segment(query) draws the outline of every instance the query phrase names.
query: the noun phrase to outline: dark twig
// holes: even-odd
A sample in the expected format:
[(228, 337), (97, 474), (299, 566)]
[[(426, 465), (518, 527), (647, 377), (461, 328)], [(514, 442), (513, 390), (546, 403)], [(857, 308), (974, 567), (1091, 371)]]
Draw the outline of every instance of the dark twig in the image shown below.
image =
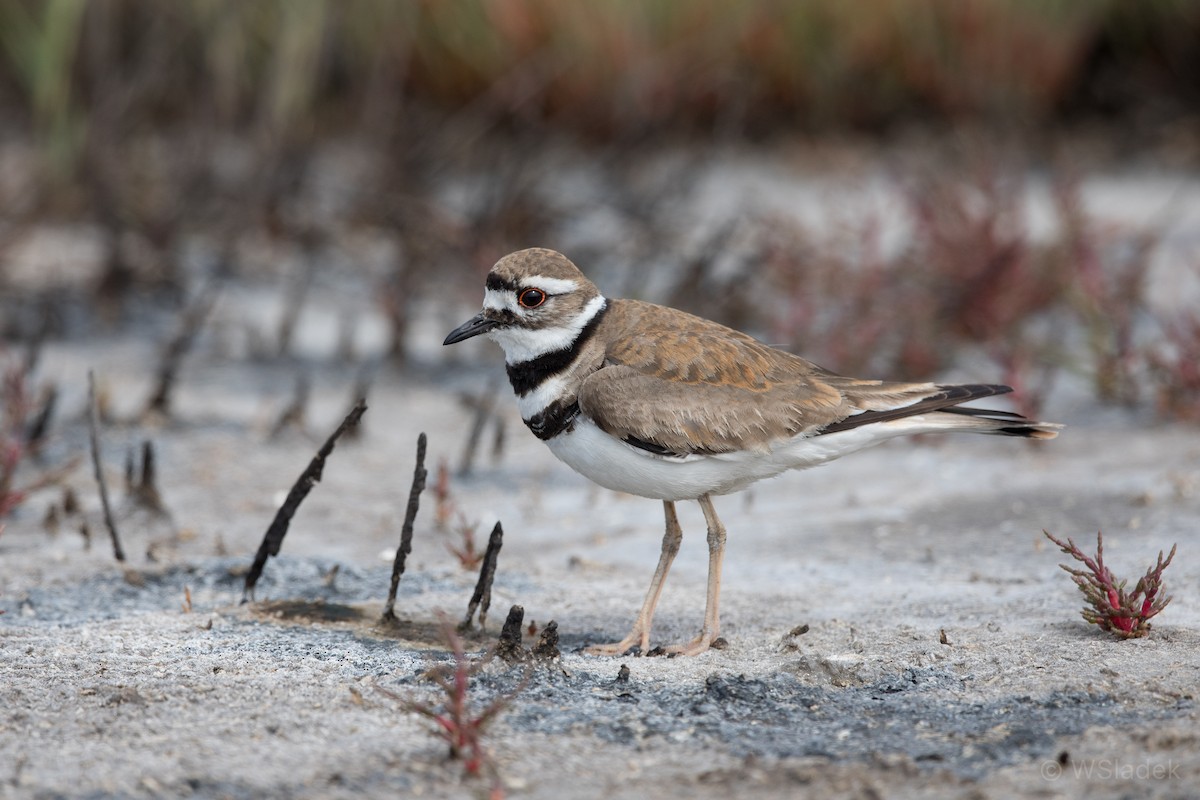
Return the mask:
[(89, 390), (89, 428), (93, 466), (96, 480), (98, 484), (103, 513), (104, 522), (110, 534), (113, 546), (114, 556), (118, 561), (125, 562), (125, 557), (118, 531), (114, 521), (107, 487), (101, 463), (98, 429), (98, 419), (99, 415), (97, 406), (94, 374), (90, 369), (88, 374)]
[(357, 424), (367, 409), (365, 401), (360, 400), (318, 451), (308, 466), (296, 481), (265, 534), (245, 581), (243, 602), (253, 598), (254, 587), (263, 570), (268, 557), (278, 554), (292, 518), (302, 501), (321, 479), (326, 458), (332, 452), (339, 437), (349, 428)]
[(468, 630), (477, 609), (479, 610), (479, 626), (481, 630), (485, 627), (487, 612), (490, 606), (492, 585), (503, 538), (503, 530), (501, 524), (498, 520), (491, 533), (481, 566), (479, 578), (474, 592), (470, 601), (467, 614), (460, 626), (460, 630)]
[(292, 427), (303, 432), (307, 406), (310, 395), (310, 383), (307, 375), (302, 373), (297, 377), (291, 402), (280, 415), (270, 433), (269, 438), (276, 439), (285, 429)]
[(535, 659), (551, 661), (561, 658), (561, 653), (558, 646), (559, 640), (557, 621), (551, 620), (543, 629), (537, 643), (532, 649), (532, 654)]
[(313, 242), (306, 242), (307, 256), (299, 274), (289, 283), (286, 293), (283, 312), (277, 334), (277, 356), (282, 357), (286, 356), (291, 348), (294, 331), (311, 286), (316, 267), (316, 261), (311, 251), (314, 247)]
[(182, 361), (191, 347), (197, 334), (215, 303), (218, 292), (218, 286), (215, 280), (208, 284), (183, 312), (179, 328), (174, 336), (164, 348), (157, 374), (157, 382), (155, 390), (148, 401), (144, 414), (158, 413), (164, 415), (169, 415), (171, 394), (173, 390)]
[(50, 504), (47, 508), (46, 512), (43, 518), (42, 525), (45, 532), (52, 536), (56, 536), (60, 528), (60, 518), (58, 508), (55, 504)]
[(169, 516), (157, 486), (155, 453), (152, 441), (146, 438), (142, 445), (141, 475), (136, 477), (133, 466), (134, 460), (131, 455), (126, 467), (129, 486), (130, 498), (135, 505), (160, 515)]
[(407, 556), (411, 551), (411, 545), (414, 521), (418, 512), (420, 495), (425, 488), (427, 473), (424, 465), (427, 442), (426, 434), (422, 432), (418, 437), (415, 469), (401, 534), (400, 544), (395, 554), (388, 596), (383, 614), (383, 621), (395, 621), (394, 605), (400, 579), (404, 572)]
[(355, 335), (357, 319), (357, 313), (347, 310), (338, 316), (338, 328), (337, 345), (335, 350), (337, 360), (351, 362), (355, 357)]
[(142, 469), (139, 487), (141, 491), (153, 493), (155, 504), (160, 505), (156, 480), (156, 463), (153, 442), (147, 438), (143, 441), (142, 454)]
[(495, 652), (498, 657), (509, 663), (524, 661), (528, 656), (522, 645), (522, 629), (524, 610), (521, 605), (512, 605), (503, 625)]
[(23, 370), (25, 374), (32, 374), (39, 366), (45, 343), (51, 329), (51, 307), (48, 300), (42, 307), (39, 322), (33, 336), (29, 340), (24, 359)]
[(493, 384), (488, 384), (483, 393), (473, 404), (475, 412), (469, 434), (465, 444), (458, 472), (459, 477), (471, 474), (482, 434), (488, 420), (492, 413), (493, 400), (495, 393)]
[[(368, 360), (359, 368), (352, 391), (351, 399), (355, 402), (359, 399), (364, 399), (368, 397), (378, 369), (378, 363), (373, 360)], [(362, 436), (363, 426), (359, 425), (347, 433), (347, 437), (356, 439)]]
[(38, 413), (29, 425), (25, 436), (26, 446), (33, 455), (37, 455), (49, 430), (57, 403), (58, 391), (56, 386), (52, 385), (45, 391), (41, 407)]
[(136, 486), (136, 458), (134, 448), (127, 448), (124, 466), (124, 479), (126, 492), (131, 495), (135, 492)]
[(68, 486), (63, 488), (62, 508), (64, 513), (69, 516), (80, 513), (80, 506), (78, 498), (73, 488)]
[(495, 415), (492, 446), (490, 457), (493, 465), (497, 465), (502, 461), (506, 440), (506, 424), (504, 418), (499, 415)]

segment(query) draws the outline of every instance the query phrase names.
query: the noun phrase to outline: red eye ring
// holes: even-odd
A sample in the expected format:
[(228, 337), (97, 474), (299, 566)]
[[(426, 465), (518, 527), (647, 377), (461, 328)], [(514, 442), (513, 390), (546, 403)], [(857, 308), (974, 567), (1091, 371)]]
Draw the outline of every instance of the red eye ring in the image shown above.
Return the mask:
[(531, 309), (536, 308), (543, 304), (547, 298), (547, 293), (535, 288), (530, 288), (521, 291), (518, 296), (518, 302), (522, 307)]

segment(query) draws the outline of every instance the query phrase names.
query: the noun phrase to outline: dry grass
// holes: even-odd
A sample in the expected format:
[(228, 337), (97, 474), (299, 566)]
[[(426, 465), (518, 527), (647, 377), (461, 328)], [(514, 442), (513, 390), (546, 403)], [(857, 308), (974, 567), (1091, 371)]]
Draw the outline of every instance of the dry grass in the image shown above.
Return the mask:
[(665, 127), (748, 131), (788, 119), (815, 128), (855, 126), (875, 129), (915, 114), (943, 119), (1044, 120), (1086, 102), (1095, 79), (1104, 79), (1102, 54), (1159, 91), (1186, 92), (1200, 10), (1187, 2), (1128, 3), (1015, 0), (815, 0), (803, 3), (650, 0), (576, 4), (545, 0), (464, 0), (417, 3), (315, 0), (255, 2), (195, 0), (166, 4), (113, 0), (25, 0), (0, 6), (1, 78), (19, 94), (54, 164), (66, 171), (95, 142), (151, 120), (248, 126), (267, 135), (302, 141), (336, 127), (363, 125), (385, 135), (414, 121), (407, 105), (415, 100), (474, 118), (563, 125), (592, 134), (636, 135)]

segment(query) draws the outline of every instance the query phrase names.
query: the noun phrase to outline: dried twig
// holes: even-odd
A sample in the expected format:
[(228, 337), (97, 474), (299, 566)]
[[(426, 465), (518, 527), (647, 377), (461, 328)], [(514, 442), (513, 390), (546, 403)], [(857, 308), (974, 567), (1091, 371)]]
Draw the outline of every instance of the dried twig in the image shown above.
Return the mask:
[(487, 612), (490, 606), (492, 585), (497, 564), (499, 552), (502, 546), (503, 534), (502, 524), (498, 520), (490, 535), (476, 587), (470, 601), (467, 614), (460, 626), (460, 630), (469, 630), (473, 618), (477, 609), (479, 610), (479, 626), (481, 630), (485, 628)]
[(129, 484), (130, 499), (134, 505), (162, 516), (169, 516), (157, 485), (154, 448), (152, 441), (146, 438), (142, 445), (142, 459), (140, 476), (135, 476), (133, 467), (134, 461), (132, 454), (127, 462), (127, 480)]
[(550, 620), (544, 628), (537, 643), (532, 649), (532, 654), (535, 659), (553, 661), (561, 658), (561, 653), (558, 646), (559, 642), (558, 628), (556, 620)]
[(469, 434), (465, 444), (458, 472), (459, 477), (471, 474), (482, 434), (488, 420), (492, 413), (493, 400), (495, 395), (494, 385), (489, 384), (478, 398), (473, 398), (473, 404), (475, 412)]
[(418, 437), (415, 469), (401, 534), (401, 540), (394, 559), (388, 596), (383, 614), (383, 621), (395, 621), (394, 605), (400, 579), (405, 569), (406, 557), (410, 553), (414, 522), (418, 511), (420, 494), (425, 488), (427, 473), (424, 464), (427, 441), (426, 433), (422, 432)]
[(521, 605), (512, 605), (503, 625), (495, 651), (497, 656), (508, 663), (514, 663), (526, 660), (528, 656), (522, 645), (522, 629), (524, 610)]
[[(360, 398), (364, 399), (368, 397), (378, 369), (378, 362), (371, 360), (364, 363), (360, 368), (357, 373), (351, 396), (352, 402), (356, 402)], [(347, 433), (347, 437), (356, 439), (362, 436), (363, 426), (357, 426)]]
[(56, 386), (52, 385), (45, 391), (40, 409), (29, 425), (25, 435), (26, 446), (32, 455), (37, 456), (49, 430), (58, 399), (58, 391)]
[(337, 361), (352, 362), (355, 358), (355, 335), (358, 316), (356, 312), (351, 310), (345, 310), (338, 316), (338, 326), (337, 345), (335, 349)]
[(311, 252), (316, 246), (309, 235), (305, 244), (307, 258), (298, 275), (289, 282), (284, 303), (284, 307), (277, 334), (277, 356), (282, 358), (287, 355), (291, 347), (294, 331), (311, 286), (316, 267), (316, 261)]
[(326, 458), (332, 451), (339, 437), (349, 428), (357, 424), (367, 409), (365, 401), (360, 400), (318, 451), (308, 466), (296, 481), (265, 534), (245, 581), (243, 603), (253, 598), (254, 587), (262, 572), (268, 558), (278, 554), (292, 518), (301, 503), (311, 490), (321, 479)]
[(47, 300), (42, 307), (39, 321), (33, 335), (29, 340), (23, 363), (23, 370), (25, 374), (32, 374), (37, 368), (40, 363), (46, 340), (50, 332), (52, 323), (51, 318), (51, 302)]
[(1176, 552), (1174, 545), (1164, 561), (1162, 550), (1158, 553), (1157, 563), (1137, 583), (1132, 593), (1125, 592), (1126, 580), (1118, 581), (1103, 561), (1103, 548), (1102, 533), (1098, 531), (1096, 558), (1092, 559), (1081, 551), (1069, 537), (1065, 543), (1044, 530), (1044, 535), (1057, 545), (1061, 550), (1086, 566), (1086, 570), (1076, 569), (1064, 564), (1059, 566), (1072, 575), (1073, 580), (1084, 595), (1090, 607), (1085, 607), (1081, 613), (1085, 620), (1115, 634), (1121, 638), (1138, 638), (1147, 635), (1151, 628), (1149, 620), (1163, 610), (1171, 601), (1170, 596), (1159, 596), (1162, 589), (1162, 573), (1171, 562)]
[(89, 392), (89, 428), (92, 458), (95, 476), (99, 489), (104, 521), (112, 540), (114, 556), (117, 560), (123, 562), (125, 558), (118, 531), (114, 521), (106, 482), (104, 476), (101, 462), (98, 429), (98, 419), (99, 415), (96, 397), (94, 374), (90, 369), (88, 374)]
[(147, 403), (144, 414), (158, 413), (165, 416), (170, 414), (170, 399), (182, 360), (190, 349), (197, 334), (215, 303), (218, 292), (218, 286), (215, 280), (210, 282), (183, 312), (179, 328), (174, 336), (164, 348), (158, 370), (156, 387)]
[(273, 439), (281, 435), (284, 430), (291, 426), (303, 432), (307, 406), (310, 395), (310, 382), (306, 374), (302, 373), (296, 379), (291, 403), (281, 412), (268, 437)]
[(493, 465), (497, 465), (501, 462), (504, 453), (506, 438), (506, 426), (505, 419), (499, 415), (495, 415), (492, 446), (490, 457)]

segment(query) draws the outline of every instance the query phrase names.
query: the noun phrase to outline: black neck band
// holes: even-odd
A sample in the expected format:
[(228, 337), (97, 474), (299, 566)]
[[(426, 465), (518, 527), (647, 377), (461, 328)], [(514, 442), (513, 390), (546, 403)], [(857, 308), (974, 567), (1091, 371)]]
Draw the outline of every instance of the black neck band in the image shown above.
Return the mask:
[(545, 380), (561, 372), (572, 364), (583, 347), (595, 333), (600, 322), (608, 311), (607, 301), (594, 315), (568, 347), (546, 353), (528, 361), (507, 365), (507, 374), (513, 389), (518, 396), (525, 396), (539, 386)]

